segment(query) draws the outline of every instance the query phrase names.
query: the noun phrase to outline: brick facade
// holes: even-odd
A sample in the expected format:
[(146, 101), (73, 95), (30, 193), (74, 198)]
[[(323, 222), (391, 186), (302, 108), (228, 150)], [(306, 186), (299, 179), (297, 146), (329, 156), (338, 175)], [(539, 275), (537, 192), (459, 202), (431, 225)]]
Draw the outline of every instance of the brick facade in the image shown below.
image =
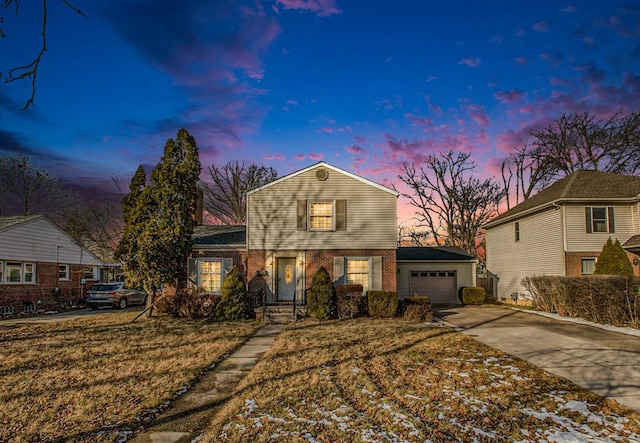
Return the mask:
[[(88, 282), (82, 287), (80, 281), (84, 276), (86, 265), (69, 265), (70, 277), (68, 281), (58, 279), (59, 265), (55, 263), (49, 263), (37, 262), (35, 284), (6, 284), (0, 284), (0, 316), (10, 317), (20, 315), (26, 315), (40, 312), (65, 310), (71, 307), (84, 304), (84, 297), (94, 282)], [(58, 286), (60, 293), (54, 294), (53, 290)]]
[[(565, 253), (565, 268), (566, 276), (582, 276), (582, 258), (596, 258), (600, 255), (600, 251), (596, 252), (590, 251), (592, 252), (569, 252)], [(639, 257), (633, 253), (627, 252), (627, 255), (632, 263), (635, 258)], [(639, 267), (634, 265), (634, 275), (640, 276)]]

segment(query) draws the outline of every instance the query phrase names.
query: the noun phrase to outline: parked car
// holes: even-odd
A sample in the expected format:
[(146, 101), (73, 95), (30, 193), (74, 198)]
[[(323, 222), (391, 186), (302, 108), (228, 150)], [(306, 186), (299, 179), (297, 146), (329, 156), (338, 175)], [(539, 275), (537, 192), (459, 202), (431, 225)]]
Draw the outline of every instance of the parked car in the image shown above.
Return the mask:
[(97, 309), (101, 307), (115, 307), (123, 309), (131, 305), (144, 305), (146, 302), (146, 293), (140, 290), (126, 287), (124, 282), (111, 282), (109, 283), (96, 283), (88, 290), (87, 295), (86, 304), (92, 309)]

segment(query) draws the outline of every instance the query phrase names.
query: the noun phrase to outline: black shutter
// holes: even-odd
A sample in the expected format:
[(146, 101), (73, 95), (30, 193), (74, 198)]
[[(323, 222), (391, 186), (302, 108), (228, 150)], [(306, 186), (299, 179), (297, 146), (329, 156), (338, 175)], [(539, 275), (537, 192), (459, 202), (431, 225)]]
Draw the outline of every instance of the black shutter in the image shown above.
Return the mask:
[(614, 213), (614, 209), (613, 207), (609, 207), (607, 208), (608, 214), (608, 223), (609, 233), (615, 233), (615, 228)]
[(585, 207), (586, 230), (587, 233), (591, 233), (593, 232), (592, 219), (591, 207)]
[(196, 287), (197, 289), (198, 283), (198, 276), (197, 263), (198, 263), (197, 259), (192, 258), (188, 258), (188, 287)]
[(347, 200), (336, 200), (336, 231), (347, 231)]
[(297, 200), (297, 231), (307, 231), (307, 200)]

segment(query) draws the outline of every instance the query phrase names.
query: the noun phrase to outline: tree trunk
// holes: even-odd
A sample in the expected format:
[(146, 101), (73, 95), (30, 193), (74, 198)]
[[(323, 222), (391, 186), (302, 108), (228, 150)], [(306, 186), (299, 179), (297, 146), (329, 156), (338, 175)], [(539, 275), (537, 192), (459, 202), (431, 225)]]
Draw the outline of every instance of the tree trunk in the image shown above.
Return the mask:
[(145, 317), (149, 319), (152, 315), (153, 311), (153, 305), (155, 302), (156, 293), (154, 288), (149, 285), (145, 283), (144, 285), (144, 289), (147, 294), (146, 305), (146, 312)]

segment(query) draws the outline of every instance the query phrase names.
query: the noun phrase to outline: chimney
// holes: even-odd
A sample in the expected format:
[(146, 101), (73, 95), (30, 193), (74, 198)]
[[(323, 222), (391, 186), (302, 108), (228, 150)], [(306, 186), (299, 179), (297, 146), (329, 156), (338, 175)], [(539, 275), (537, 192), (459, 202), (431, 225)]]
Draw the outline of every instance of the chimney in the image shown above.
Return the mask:
[(203, 225), (203, 218), (204, 204), (203, 202), (204, 198), (202, 189), (197, 188), (197, 196), (195, 210), (193, 217), (197, 225)]

